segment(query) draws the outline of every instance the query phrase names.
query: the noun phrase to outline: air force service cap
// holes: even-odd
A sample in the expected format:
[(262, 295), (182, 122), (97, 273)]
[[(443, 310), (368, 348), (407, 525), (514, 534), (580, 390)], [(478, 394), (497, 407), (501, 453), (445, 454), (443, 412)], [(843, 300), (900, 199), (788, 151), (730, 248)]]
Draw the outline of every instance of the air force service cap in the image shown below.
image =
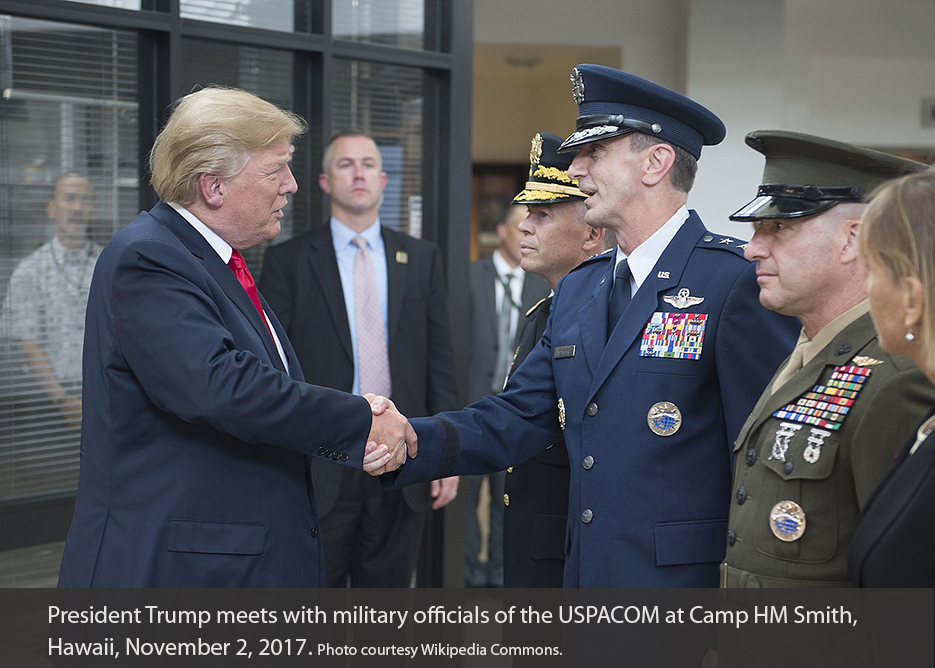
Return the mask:
[(744, 137), (747, 144), (764, 155), (766, 160), (762, 182), (754, 199), (729, 217), (737, 222), (805, 217), (824, 211), (841, 202), (865, 202), (875, 188), (889, 179), (928, 169), (928, 165), (826, 138), (791, 131), (775, 130), (756, 130)]
[(713, 113), (701, 105), (674, 91), (629, 73), (601, 65), (581, 64), (574, 68), (571, 75), (573, 97), (579, 108), (576, 129), (559, 147), (560, 152), (572, 150), (588, 143), (624, 135), (633, 132), (641, 132), (683, 149), (698, 159), (703, 145), (716, 145), (724, 139), (726, 132), (723, 122)]
[(524, 189), (514, 197), (512, 204), (551, 204), (585, 199), (587, 197), (578, 187), (577, 180), (570, 178), (567, 173), (575, 154), (570, 153), (559, 155), (557, 150), (562, 141), (559, 136), (548, 133), (537, 133), (531, 141), (529, 177)]

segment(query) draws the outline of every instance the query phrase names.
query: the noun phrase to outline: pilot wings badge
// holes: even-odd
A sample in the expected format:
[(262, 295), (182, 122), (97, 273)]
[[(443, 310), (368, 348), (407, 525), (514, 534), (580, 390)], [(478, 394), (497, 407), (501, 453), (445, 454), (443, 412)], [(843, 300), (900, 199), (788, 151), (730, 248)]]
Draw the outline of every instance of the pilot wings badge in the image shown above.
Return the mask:
[(696, 297), (690, 296), (690, 290), (687, 288), (681, 288), (676, 295), (665, 295), (662, 300), (678, 309), (684, 309), (699, 304), (704, 301), (704, 297)]

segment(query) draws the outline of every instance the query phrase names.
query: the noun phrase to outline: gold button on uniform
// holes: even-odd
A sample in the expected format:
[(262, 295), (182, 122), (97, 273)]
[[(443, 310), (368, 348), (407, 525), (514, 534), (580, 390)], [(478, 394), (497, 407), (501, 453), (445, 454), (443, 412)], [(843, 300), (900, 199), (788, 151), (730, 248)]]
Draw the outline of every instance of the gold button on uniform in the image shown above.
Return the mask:
[(508, 474), (514, 473), (513, 472), (513, 467), (510, 467), (506, 470)]
[(510, 498), (508, 494), (504, 494), (503, 497), (503, 501), (505, 506), (509, 506), (510, 504)]

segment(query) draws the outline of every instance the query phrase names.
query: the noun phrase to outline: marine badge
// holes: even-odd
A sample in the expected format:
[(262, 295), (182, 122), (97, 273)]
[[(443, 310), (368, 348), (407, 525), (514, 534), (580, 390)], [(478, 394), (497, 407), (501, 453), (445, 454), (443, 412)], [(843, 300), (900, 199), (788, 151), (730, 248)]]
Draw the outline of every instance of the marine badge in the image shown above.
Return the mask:
[(650, 409), (647, 416), (647, 420), (649, 427), (654, 434), (661, 436), (670, 436), (678, 431), (682, 422), (682, 417), (679, 409), (675, 404), (665, 401), (655, 403)]
[(774, 459), (785, 462), (785, 455), (788, 449), (791, 438), (802, 428), (803, 424), (795, 424), (787, 422), (782, 422), (777, 430), (775, 434), (774, 441), (769, 459)]
[(571, 71), (570, 79), (573, 85), (573, 99), (578, 106), (584, 102), (584, 98), (585, 88), (582, 76), (580, 72), (576, 67)]
[(804, 451), (803, 456), (807, 463), (814, 464), (819, 461), (821, 453), (821, 448), (824, 444), (824, 441), (832, 432), (811, 427), (810, 434), (807, 439), (807, 446)]
[(558, 398), (558, 415), (560, 427), (563, 432), (565, 429), (566, 423), (566, 419), (564, 403), (562, 398)]
[(664, 296), (663, 300), (667, 303), (679, 309), (682, 309), (699, 304), (704, 301), (704, 297), (691, 297), (689, 288), (681, 288), (675, 296), (669, 295)]
[(780, 540), (786, 542), (792, 542), (799, 539), (804, 533), (806, 526), (806, 515), (803, 509), (796, 503), (786, 499), (774, 505), (770, 512), (769, 521), (771, 532)]
[(856, 356), (851, 360), (854, 365), (862, 367), (879, 365), (884, 361), (867, 356)]

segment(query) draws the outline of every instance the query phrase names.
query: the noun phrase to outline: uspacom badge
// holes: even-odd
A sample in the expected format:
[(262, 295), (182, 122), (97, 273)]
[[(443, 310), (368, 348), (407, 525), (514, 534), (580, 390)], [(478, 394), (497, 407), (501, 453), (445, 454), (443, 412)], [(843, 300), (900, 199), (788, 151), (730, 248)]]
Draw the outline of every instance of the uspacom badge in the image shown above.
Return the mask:
[(790, 542), (797, 540), (804, 534), (806, 526), (806, 515), (803, 509), (795, 502), (788, 500), (783, 500), (774, 505), (770, 512), (769, 518), (770, 528), (773, 534), (781, 541)]
[(647, 420), (649, 427), (654, 434), (661, 436), (669, 436), (677, 432), (681, 425), (682, 421), (682, 417), (679, 409), (675, 404), (665, 401), (654, 404), (650, 409), (647, 416)]
[(563, 432), (565, 430), (566, 422), (565, 406), (562, 398), (558, 398), (558, 415), (560, 427)]

